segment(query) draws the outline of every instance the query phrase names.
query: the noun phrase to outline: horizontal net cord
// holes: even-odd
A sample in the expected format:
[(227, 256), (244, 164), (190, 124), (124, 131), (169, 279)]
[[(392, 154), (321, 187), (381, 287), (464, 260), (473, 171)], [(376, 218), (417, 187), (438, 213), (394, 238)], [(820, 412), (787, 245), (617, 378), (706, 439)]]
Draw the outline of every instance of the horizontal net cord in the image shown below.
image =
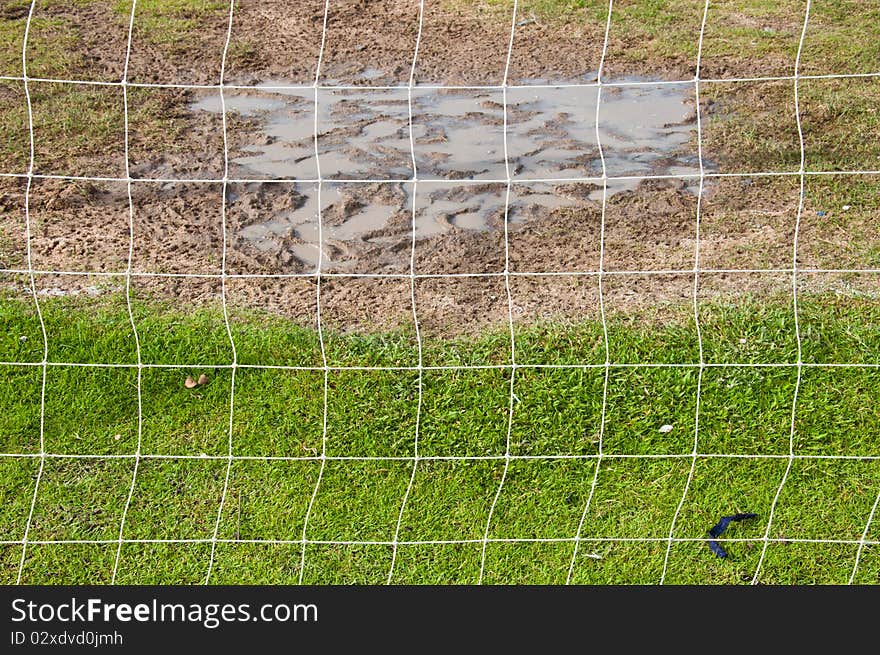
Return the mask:
[(501, 370), (510, 369), (565, 369), (644, 368), (648, 369), (661, 368), (698, 368), (702, 366), (706, 368), (795, 368), (799, 366), (806, 368), (865, 368), (870, 369), (880, 367), (880, 362), (857, 362), (845, 363), (799, 362), (769, 363), (751, 362), (740, 363), (732, 362), (653, 362), (623, 362), (540, 364), (518, 363), (474, 365), (370, 366), (346, 366), (340, 365), (316, 366), (236, 364), (229, 363), (216, 364), (107, 363), (38, 361), (28, 362), (13, 361), (7, 362), (0, 361), (0, 366), (40, 367), (45, 366), (64, 368), (65, 367), (143, 369), (244, 369), (294, 371), (389, 371), (416, 372), (420, 370), (433, 371)]
[[(292, 90), (310, 91), (314, 89), (333, 91), (407, 91), (411, 86), (407, 84), (387, 85), (358, 85), (284, 84), (250, 85), (228, 84), (142, 83), (129, 81), (95, 80), (14, 76), (0, 76), (0, 81), (13, 82), (32, 82), (52, 84), (66, 84), (105, 87), (119, 87), (126, 86), (135, 88), (213, 90), (283, 91)], [(773, 76), (704, 78), (698, 77), (673, 80), (656, 79), (652, 80), (635, 80), (601, 81), (601, 87), (630, 87), (692, 85), (697, 79), (702, 83), (751, 83), (806, 80), (880, 78), (880, 72), (868, 72), (787, 75)], [(481, 90), (579, 88), (594, 88), (600, 86), (599, 82), (553, 82), (536, 84), (454, 85), (430, 84), (413, 84), (413, 90)]]
[[(124, 459), (185, 460), (226, 461), (230, 459), (234, 461), (299, 461), (303, 462), (346, 461), (412, 462), (417, 461), (486, 461), (525, 460), (586, 460), (599, 459), (600, 454), (579, 455), (571, 454), (523, 455), (512, 454), (461, 456), (445, 455), (393, 456), (277, 456), (209, 455), (131, 454), (68, 454), (47, 452), (43, 453), (0, 453), (0, 458), (93, 459), (97, 460)], [(697, 453), (695, 458), (712, 459), (749, 459), (772, 460), (776, 459), (876, 461), (880, 459), (880, 455), (843, 455), (777, 454)], [(610, 453), (605, 452), (601, 455), (602, 459), (689, 459), (695, 456), (692, 451), (685, 453), (642, 454)]]
[[(587, 542), (598, 543), (666, 543), (670, 540), (666, 537), (585, 537), (531, 538), (490, 538), (485, 540), (489, 543), (534, 543), (538, 544)], [(393, 541), (308, 540), (256, 539), (229, 539), (217, 538), (215, 543), (232, 544), (278, 545), (300, 546), (304, 545), (359, 546), (395, 546)], [(880, 541), (874, 540), (863, 541), (856, 539), (770, 538), (767, 543), (784, 544), (796, 543), (858, 546), (863, 543), (870, 546), (880, 545)], [(404, 546), (459, 545), (481, 545), (485, 539), (462, 539), (460, 540), (400, 540), (395, 543)], [(210, 544), (213, 540), (209, 538), (202, 539), (123, 539), (122, 544)], [(117, 544), (119, 540), (28, 540), (26, 545), (104, 545)], [(716, 542), (739, 543), (764, 543), (764, 538), (728, 538), (720, 537), (711, 539)], [(677, 537), (672, 539), (672, 543), (694, 543), (707, 541), (709, 537)], [(0, 540), (0, 545), (8, 546), (21, 545), (22, 541)]]
[[(273, 279), (298, 278), (342, 278), (409, 279), (413, 276), (417, 279), (494, 278), (515, 277), (550, 277), (609, 276), (656, 276), (691, 275), (696, 272), (710, 274), (791, 274), (795, 272), (806, 274), (880, 274), (880, 268), (809, 268), (805, 267), (783, 268), (735, 268), (665, 269), (582, 271), (502, 271), (478, 273), (362, 273), (343, 272), (257, 273), (225, 274), (195, 273), (131, 272), (131, 278), (182, 278), (205, 279)], [(29, 274), (51, 276), (111, 277), (128, 277), (125, 272), (73, 270), (0, 268), (0, 274), (15, 275)]]
[[(436, 184), (453, 186), (464, 185), (507, 185), (507, 178), (450, 178), (432, 177), (422, 178), (332, 178), (230, 178), (226, 181), (231, 184), (309, 184), (313, 185), (386, 184)], [(211, 184), (220, 185), (225, 181), (221, 178), (195, 177), (191, 178), (145, 178), (98, 176), (88, 176), (11, 172), (0, 172), (0, 177), (12, 178), (104, 182), (160, 184)], [(593, 183), (598, 185), (605, 181), (661, 180), (700, 179), (700, 173), (644, 174), (597, 176), (535, 178), (513, 176), (511, 180), (513, 187), (537, 184)], [(801, 171), (716, 172), (707, 171), (701, 176), (705, 178), (796, 177), (800, 177)], [(880, 175), (880, 169), (862, 169), (858, 170), (806, 170), (802, 173), (807, 176), (866, 175)]]

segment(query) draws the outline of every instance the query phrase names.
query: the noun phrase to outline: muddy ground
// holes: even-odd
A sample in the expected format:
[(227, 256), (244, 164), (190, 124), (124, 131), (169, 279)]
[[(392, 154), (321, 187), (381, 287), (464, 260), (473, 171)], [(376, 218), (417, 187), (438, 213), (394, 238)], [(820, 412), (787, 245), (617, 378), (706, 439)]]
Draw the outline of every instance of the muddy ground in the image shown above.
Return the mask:
[[(454, 335), (508, 320), (505, 261), (515, 273), (563, 273), (599, 271), (622, 272), (692, 270), (696, 264), (698, 187), (693, 177), (610, 183), (605, 195), (604, 254), (601, 249), (602, 187), (595, 183), (515, 181), (507, 198), (506, 184), (474, 181), (482, 170), (445, 170), (442, 150), (452, 133), (426, 128), (415, 137), (437, 179), (412, 183), (324, 183), (320, 205), (323, 273), (392, 275), (386, 279), (334, 277), (323, 288), (327, 324), (342, 329), (388, 329), (412, 322), (410, 271), (418, 275), (497, 274), (486, 278), (418, 278), (415, 291), (419, 319), (426, 329)], [(129, 95), (129, 164), (133, 178), (131, 236), (127, 185), (123, 182), (35, 179), (30, 191), (30, 259), (35, 270), (126, 273), (130, 247), (132, 273), (217, 275), (225, 268), (228, 275), (310, 274), (317, 270), (317, 191), (314, 184), (256, 180), (223, 184), (200, 181), (224, 176), (222, 120), (217, 112), (193, 108), (211, 100), (211, 90), (132, 88)], [(427, 2), (418, 59), (413, 70), (418, 2), (331, 2), (320, 84), (380, 85), (417, 84), (501, 84), (504, 76), (511, 24), (494, 7)], [(799, 176), (708, 178), (701, 194), (698, 261), (701, 269), (790, 269), (799, 199)], [(237, 3), (224, 80), (231, 84), (311, 84), (315, 79), (324, 1)], [(867, 268), (877, 259), (877, 201), (868, 200), (863, 189), (809, 178), (799, 234), (799, 268)], [(159, 84), (217, 84), (229, 15), (221, 8), (187, 22), (173, 17), (161, 24), (169, 38), (156, 38), (155, 23), (135, 21), (128, 80)], [(66, 63), (36, 60), (28, 75), (115, 81), (123, 70), (127, 20), (100, 2), (73, 7), (39, 6), (32, 36), (34, 49), (77, 33), (79, 55)], [(33, 83), (36, 173), (122, 177), (126, 163), (117, 87), (73, 88), (64, 92), (91, 94), (87, 106), (112, 115), (104, 134), (84, 129), (76, 147), (52, 139), (51, 107), (59, 92), (49, 83)], [(604, 23), (579, 21), (561, 25), (524, 15), (517, 28), (507, 79), (515, 83), (591, 80), (602, 51)], [(359, 108), (337, 98), (332, 124), (318, 134), (323, 148), (337, 148), (343, 161), (366, 163), (356, 177), (409, 179), (407, 101), (405, 91), (392, 110), (366, 119)], [(596, 276), (516, 276), (510, 280), (514, 320), (598, 318)], [(670, 304), (685, 306), (693, 294), (693, 276), (607, 276), (607, 308), (625, 313)], [(621, 33), (610, 37), (606, 73), (609, 79), (686, 79), (693, 74), (693, 59), (672, 51), (641, 57), (620, 54), (639, 51)], [(287, 284), (245, 277), (229, 287), (231, 302), (299, 318), (307, 314), (299, 304), (313, 302), (314, 280), (298, 279)], [(0, 269), (27, 269), (23, 178), (6, 178), (0, 186)], [(254, 111), (232, 111), (226, 118), (231, 177), (260, 177), (240, 161), (275, 144), (264, 106)], [(787, 279), (781, 275), (711, 274), (703, 298), (786, 291)], [(220, 279), (178, 282), (165, 278), (139, 277), (138, 290), (198, 303), (219, 300)], [(659, 152), (638, 173), (694, 172), (694, 137)], [(47, 295), (120, 288), (122, 277), (40, 276)], [(595, 144), (563, 130), (549, 147), (583, 154), (573, 165), (575, 177), (601, 174)], [(496, 131), (502, 126), (498, 101), (482, 99), (476, 112), (463, 114)], [(721, 144), (703, 151), (707, 171), (729, 170), (735, 159)], [(740, 60), (721, 56), (707, 59), (704, 76), (739, 73)], [(6, 172), (26, 170), (26, 132), (18, 131), (19, 151), (3, 157)], [(731, 105), (703, 98), (706, 126), (731, 115)], [(694, 132), (696, 112), (691, 91), (675, 124)], [(752, 73), (779, 74), (783, 58), (768, 54)], [(392, 123), (377, 141), (354, 147), (360, 135)], [(0, 90), (7, 100), (21, 99), (21, 86), (11, 81)], [(795, 34), (797, 21), (774, 21), (766, 28)], [(304, 133), (289, 138), (308, 151), (311, 137)], [(837, 285), (830, 277), (809, 283), (816, 289)], [(595, 95), (583, 104), (586, 115), (594, 113)], [(9, 275), (4, 286), (23, 292)], [(260, 93), (239, 90), (238, 101)], [(182, 182), (147, 182), (154, 178), (175, 178)], [(11, 8), (5, 19), (22, 20)], [(558, 127), (547, 121), (544, 134)]]

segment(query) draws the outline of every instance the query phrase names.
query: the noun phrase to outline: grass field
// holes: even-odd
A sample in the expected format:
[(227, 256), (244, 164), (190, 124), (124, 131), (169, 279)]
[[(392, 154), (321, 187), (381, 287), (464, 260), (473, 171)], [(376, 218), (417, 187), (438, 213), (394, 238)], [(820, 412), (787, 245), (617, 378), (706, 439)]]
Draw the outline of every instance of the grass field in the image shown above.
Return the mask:
[[(212, 582), (296, 582), (302, 546), (252, 542), (301, 540), (304, 516), (321, 467), (324, 373), (314, 363), (315, 333), (266, 316), (233, 313), (231, 324), (238, 357), (230, 437), (231, 368), (206, 365), (232, 361), (221, 312), (209, 309), (183, 314), (165, 305), (134, 304), (142, 352), (142, 456), (122, 539), (189, 540), (193, 543), (123, 544), (116, 582), (197, 582), (205, 577), (230, 449), (234, 458), (221, 519)], [(595, 475), (601, 434), (602, 457), (573, 579), (579, 583), (659, 581), (669, 529), (688, 477), (693, 449), (699, 367), (610, 366), (603, 428), (604, 351), (600, 324), (554, 325), (518, 329), (509, 469), (488, 530), (485, 582), (564, 583), (575, 536)], [(701, 382), (695, 472), (675, 527), (672, 545), (667, 582), (734, 583), (751, 581), (760, 553), (770, 507), (788, 462), (791, 413), (797, 368), (771, 366), (797, 360), (791, 339), (791, 305), (781, 301), (756, 307), (711, 305), (700, 309), (705, 367)], [(49, 457), (42, 474), (28, 539), (34, 541), (94, 541), (98, 544), (29, 544), (23, 574), (26, 582), (106, 582), (113, 571), (122, 512), (128, 496), (138, 439), (137, 382), (126, 314), (109, 307), (83, 313), (64, 299), (41, 302), (53, 362), (118, 362), (119, 366), (47, 366), (43, 446), (52, 455), (107, 455), (113, 459)], [(826, 455), (878, 456), (877, 368), (824, 366), (837, 362), (878, 364), (880, 308), (871, 300), (858, 305), (816, 295), (799, 303), (804, 362), (793, 440), (795, 459), (778, 505), (760, 582), (847, 582), (859, 547), (858, 543), (880, 486), (877, 459), (822, 459)], [(310, 542), (378, 542), (360, 545), (308, 544), (304, 580), (314, 582), (383, 582), (389, 572), (397, 520), (414, 463), (419, 380), (407, 334), (344, 336), (328, 333), (327, 458), (306, 534)], [(394, 582), (474, 582), (479, 573), (488, 512), (503, 473), (509, 414), (509, 370), (501, 353), (507, 333), (425, 346), (424, 352), (457, 360), (465, 349), (494, 368), (424, 370), (418, 432), (420, 461), (402, 517)], [(0, 418), (3, 453), (39, 453), (42, 365), (3, 366)], [(612, 362), (698, 362), (692, 327), (674, 323), (660, 330), (638, 329), (612, 317), (608, 320)], [(40, 458), (4, 457), (1, 531), (10, 540), (22, 539)], [(41, 361), (42, 339), (31, 306), (7, 299), (0, 307), (4, 361)], [(703, 539), (720, 514), (755, 511), (759, 518), (730, 528), (732, 559), (716, 559)], [(862, 554), (858, 582), (878, 582), (880, 548), (868, 545)], [(3, 573), (6, 582), (17, 576), (21, 545), (5, 545)], [(184, 389), (185, 376), (209, 375), (204, 387)], [(304, 369), (252, 368), (295, 362)], [(367, 371), (350, 368), (378, 364), (393, 368)]]

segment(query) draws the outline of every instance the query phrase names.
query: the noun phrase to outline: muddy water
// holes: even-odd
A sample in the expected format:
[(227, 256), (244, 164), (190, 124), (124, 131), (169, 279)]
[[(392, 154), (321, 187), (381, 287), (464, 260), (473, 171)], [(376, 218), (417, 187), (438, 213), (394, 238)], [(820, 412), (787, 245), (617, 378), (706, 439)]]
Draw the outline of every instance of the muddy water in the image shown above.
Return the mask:
[[(237, 235), (264, 253), (283, 248), (308, 267), (318, 265), (319, 211), (326, 269), (345, 270), (351, 245), (368, 241), (379, 246), (396, 242), (411, 232), (414, 219), (416, 239), (458, 230), (481, 230), (503, 224), (507, 205), (507, 219), (512, 225), (563, 207), (575, 207), (601, 199), (601, 186), (569, 185), (574, 191), (566, 194), (565, 178), (599, 178), (604, 166), (608, 176), (632, 176), (637, 179), (609, 181), (608, 196), (637, 187), (641, 175), (677, 175), (698, 173), (692, 86), (668, 84), (603, 87), (597, 120), (597, 87), (511, 88), (506, 92), (507, 119), (505, 144), (504, 96), (501, 90), (413, 89), (411, 103), (406, 89), (317, 90), (276, 89), (283, 82), (271, 79), (253, 91), (229, 90), (224, 93), (225, 109), (258, 126), (257, 131), (230, 135), (230, 142), (238, 145), (230, 157), (230, 177), (254, 180), (325, 180), (319, 195), (316, 183), (293, 183), (291, 191), (298, 198), (292, 209), (251, 218)], [(206, 95), (191, 105), (194, 111), (220, 112), (220, 96)], [(412, 182), (414, 165), (420, 183), (414, 196)], [(399, 180), (390, 184), (369, 184), (371, 180)], [(507, 198), (507, 175), (515, 182)]]

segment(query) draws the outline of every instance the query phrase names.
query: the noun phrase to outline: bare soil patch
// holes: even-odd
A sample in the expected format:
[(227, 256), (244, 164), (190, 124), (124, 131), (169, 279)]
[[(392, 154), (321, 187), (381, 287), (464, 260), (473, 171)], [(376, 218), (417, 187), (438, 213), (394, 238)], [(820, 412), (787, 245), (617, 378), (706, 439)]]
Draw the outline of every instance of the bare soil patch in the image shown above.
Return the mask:
[[(508, 199), (505, 184), (455, 183), (420, 182), (414, 196), (411, 183), (324, 184), (320, 193), (324, 273), (393, 276), (386, 278), (325, 278), (327, 326), (342, 330), (390, 329), (412, 324), (410, 270), (421, 276), (493, 274), (484, 278), (417, 278), (416, 309), (426, 329), (453, 336), (513, 320), (596, 318), (597, 275), (600, 265), (615, 280), (636, 272), (692, 271), (697, 257), (697, 193), (693, 177), (634, 181), (606, 189), (603, 249), (601, 185), (591, 183), (516, 181)], [(31, 256), (34, 269), (125, 274), (130, 256), (132, 273), (218, 275), (224, 260), (229, 275), (305, 275), (316, 271), (318, 221), (290, 221), (290, 216), (310, 213), (316, 196), (306, 183), (259, 181), (229, 184), (224, 199), (222, 184), (201, 181), (223, 176), (222, 118), (215, 112), (191, 110), (212, 91), (166, 88), (129, 89), (129, 164), (134, 178), (175, 178), (178, 182), (133, 182), (132, 243), (125, 183), (36, 179), (30, 192)], [(798, 178), (708, 178), (701, 193), (699, 267), (719, 269), (786, 268), (792, 263), (799, 183)], [(34, 83), (36, 172), (65, 175), (120, 175), (123, 143), (120, 89)], [(416, 4), (402, 0), (367, 2), (332, 2), (319, 83), (370, 86), (409, 83), (418, 24)], [(228, 84), (311, 84), (316, 77), (324, 1), (280, 2), (237, 2), (224, 80)], [(789, 83), (738, 85), (728, 94), (721, 84), (703, 91), (706, 165), (741, 172), (745, 161), (787, 170), (800, 150), (792, 142)], [(511, 26), (496, 9), (477, 4), (464, 9), (428, 2), (413, 80), (418, 84), (495, 85), (503, 80)], [(33, 39), (34, 75), (110, 81), (121, 77), (127, 19), (100, 2), (79, 7), (42, 6)], [(218, 84), (228, 14), (219, 8), (196, 15), (136, 16), (129, 80), (162, 84)], [(875, 197), (861, 184), (825, 186), (810, 180), (803, 212), (798, 265), (826, 268), (842, 258), (857, 269), (879, 258)], [(602, 22), (557, 23), (526, 17), (515, 33), (508, 81), (557, 82), (590, 79), (598, 64), (605, 31)], [(617, 29), (609, 42), (606, 75), (684, 79), (693, 74), (688, 54), (656, 50)], [(0, 185), (0, 267), (27, 268), (23, 179), (4, 179)], [(375, 170), (396, 166), (393, 149), (353, 147), (355, 137), (380, 125), (342, 103), (320, 137), (344, 158), (372, 157)], [(688, 274), (641, 277), (618, 296), (609, 283), (606, 300), (621, 311), (687, 301)], [(290, 296), (242, 277), (233, 302), (302, 320), (299, 298), (312, 298), (312, 278)], [(246, 157), (254, 144), (277, 144), (260, 111), (227, 113), (229, 157)], [(1, 154), (4, 172), (23, 172), (23, 87), (11, 83), (0, 89), (9, 103), (3, 128), (19, 146)], [(186, 302), (216, 302), (221, 288), (218, 278), (179, 288), (142, 276), (139, 289)], [(740, 60), (720, 46), (704, 63), (704, 76), (741, 71)], [(734, 275), (713, 281), (712, 294), (747, 293), (764, 288)], [(68, 58), (39, 63), (38, 50), (60, 41), (72, 43)], [(66, 101), (73, 94), (88, 113), (60, 121), (49, 120)], [(554, 148), (574, 147), (562, 124), (547, 123), (538, 132), (555, 138)], [(407, 140), (406, 92), (396, 108), (400, 130), (380, 138)], [(777, 54), (754, 66), (753, 74), (781, 74), (784, 61)], [(428, 130), (417, 135), (417, 146), (438, 149), (449, 135)], [(796, 26), (776, 16), (760, 28), (787, 34)], [(571, 165), (595, 166), (596, 148), (576, 141), (585, 158)], [(667, 171), (694, 142), (645, 171)], [(227, 94), (243, 103), (260, 92), (244, 90)], [(59, 293), (83, 280), (58, 276)], [(501, 106), (488, 100), (475, 109), (489, 116)], [(503, 274), (507, 264), (512, 274), (510, 307)], [(584, 116), (594, 114), (594, 100), (583, 103)], [(425, 198), (442, 208), (427, 216)], [(436, 171), (444, 172), (445, 161), (434, 153)], [(733, 140), (751, 146), (749, 152), (729, 146)], [(847, 234), (859, 234), (859, 245), (847, 240)], [(355, 219), (367, 229), (350, 230)], [(499, 129), (491, 120), (480, 129)]]

